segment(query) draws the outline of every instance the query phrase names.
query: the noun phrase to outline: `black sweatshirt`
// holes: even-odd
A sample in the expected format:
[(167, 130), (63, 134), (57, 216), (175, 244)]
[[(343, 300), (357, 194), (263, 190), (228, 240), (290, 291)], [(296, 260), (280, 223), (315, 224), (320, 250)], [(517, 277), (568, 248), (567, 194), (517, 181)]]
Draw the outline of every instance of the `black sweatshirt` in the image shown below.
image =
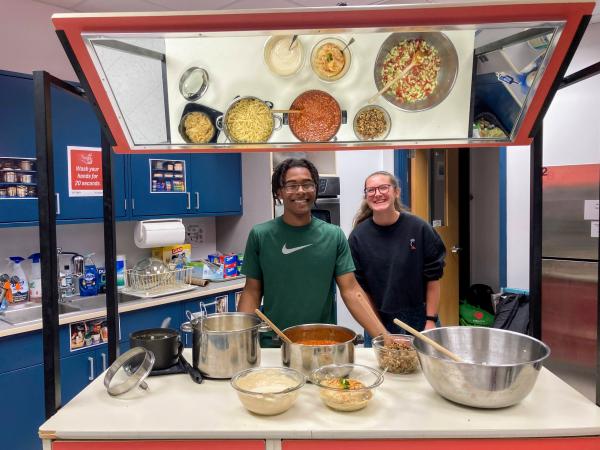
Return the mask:
[(355, 264), (357, 280), (373, 301), (377, 310), (387, 314), (401, 312), (423, 312), (424, 321), (424, 304), (426, 300), (426, 286), (428, 281), (437, 280), (443, 275), (444, 261), (446, 251), (444, 244), (438, 234), (427, 222), (416, 216), (403, 211), (394, 224), (387, 226), (376, 225), (371, 217), (360, 223), (352, 232), (349, 238), (350, 247)]

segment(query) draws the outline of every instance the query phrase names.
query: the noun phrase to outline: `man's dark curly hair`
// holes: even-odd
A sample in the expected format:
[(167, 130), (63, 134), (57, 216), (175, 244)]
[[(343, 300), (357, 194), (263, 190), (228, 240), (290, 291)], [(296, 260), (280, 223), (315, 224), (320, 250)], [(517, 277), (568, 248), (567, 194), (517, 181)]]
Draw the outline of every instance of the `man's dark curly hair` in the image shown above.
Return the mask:
[(312, 179), (317, 187), (318, 189), (319, 181), (319, 177), (317, 169), (311, 162), (306, 159), (288, 158), (277, 165), (274, 170), (272, 176), (272, 194), (274, 199), (278, 201), (278, 191), (285, 185), (285, 175), (289, 169), (296, 167), (306, 168), (310, 173)]

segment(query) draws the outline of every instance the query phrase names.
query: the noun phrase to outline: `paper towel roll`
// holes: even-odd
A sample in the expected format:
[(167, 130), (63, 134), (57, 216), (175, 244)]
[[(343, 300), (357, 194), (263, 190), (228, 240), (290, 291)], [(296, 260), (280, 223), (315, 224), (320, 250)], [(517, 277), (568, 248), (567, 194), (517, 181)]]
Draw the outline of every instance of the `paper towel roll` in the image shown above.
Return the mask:
[(137, 247), (142, 248), (147, 248), (167, 246), (181, 244), (185, 242), (185, 228), (181, 219), (154, 219), (138, 222), (134, 231), (134, 240)]

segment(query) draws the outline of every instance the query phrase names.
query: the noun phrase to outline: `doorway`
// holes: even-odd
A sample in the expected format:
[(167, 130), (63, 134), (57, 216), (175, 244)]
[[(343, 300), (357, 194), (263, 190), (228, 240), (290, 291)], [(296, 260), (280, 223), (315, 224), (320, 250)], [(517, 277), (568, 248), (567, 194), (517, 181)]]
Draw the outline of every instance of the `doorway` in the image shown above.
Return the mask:
[(440, 320), (443, 326), (458, 325), (459, 313), (459, 284), (460, 274), (459, 268), (461, 248), (459, 244), (459, 149), (420, 149), (413, 152), (413, 156), (410, 160), (409, 182), (411, 212), (425, 220), (433, 226), (443, 241), (447, 252), (446, 256), (444, 274), (441, 280), (441, 292), (439, 312)]

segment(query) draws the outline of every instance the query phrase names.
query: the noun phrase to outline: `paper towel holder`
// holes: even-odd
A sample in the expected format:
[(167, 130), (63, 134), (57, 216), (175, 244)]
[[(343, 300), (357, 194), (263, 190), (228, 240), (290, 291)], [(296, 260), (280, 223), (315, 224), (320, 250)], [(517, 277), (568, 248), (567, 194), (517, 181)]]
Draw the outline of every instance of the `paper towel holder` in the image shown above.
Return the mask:
[[(134, 230), (134, 239), (135, 245), (139, 248), (150, 248), (169, 245), (183, 244), (185, 240), (185, 227), (181, 218), (165, 218), (163, 219), (153, 219), (138, 221)], [(153, 234), (154, 231), (158, 231), (169, 236), (165, 241), (157, 241), (149, 238), (149, 234)], [(164, 233), (166, 231), (169, 233)]]

